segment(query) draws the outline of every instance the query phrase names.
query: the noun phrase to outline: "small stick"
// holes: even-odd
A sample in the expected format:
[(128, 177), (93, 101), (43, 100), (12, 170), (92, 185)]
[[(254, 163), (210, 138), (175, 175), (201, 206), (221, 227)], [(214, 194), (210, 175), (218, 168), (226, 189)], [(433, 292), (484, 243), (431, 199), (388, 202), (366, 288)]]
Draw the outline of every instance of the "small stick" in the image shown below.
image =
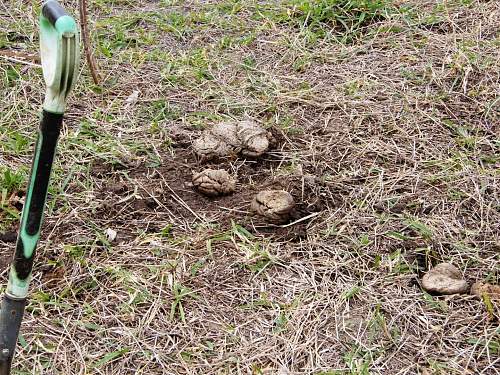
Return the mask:
[(18, 63), (39, 68), (42, 67), (41, 64), (39, 64), (31, 62), (13, 57), (7, 55), (2, 53), (0, 53), (0, 58), (4, 59), (11, 62)]
[(6, 57), (9, 58), (15, 58), (21, 60), (25, 60), (30, 61), (34, 63), (40, 63), (40, 56), (36, 54), (32, 54), (26, 53), (23, 51), (10, 50), (6, 50), (0, 49), (0, 56)]
[(97, 65), (92, 55), (91, 50), (88, 28), (87, 27), (87, 10), (86, 12), (87, 7), (86, 0), (79, 0), (79, 5), (80, 17), (82, 33), (82, 39), (87, 62), (95, 85), (99, 85), (100, 78), (98, 72)]
[(297, 220), (292, 222), (285, 225), (281, 225), (282, 228), (284, 228), (295, 225), (296, 224), (304, 221), (319, 215), (322, 212), (314, 212), (310, 214)]

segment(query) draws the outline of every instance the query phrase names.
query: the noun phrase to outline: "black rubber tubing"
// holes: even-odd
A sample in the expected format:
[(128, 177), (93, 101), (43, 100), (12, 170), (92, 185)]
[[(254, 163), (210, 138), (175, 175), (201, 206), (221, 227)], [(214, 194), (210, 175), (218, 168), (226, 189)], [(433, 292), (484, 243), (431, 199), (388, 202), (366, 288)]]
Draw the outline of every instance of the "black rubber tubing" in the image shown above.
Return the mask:
[(49, 0), (49, 1), (45, 3), (42, 9), (42, 15), (49, 20), (50, 24), (51, 23), (54, 27), (56, 22), (60, 17), (67, 16), (68, 14), (65, 10), (57, 1), (53, 0)]
[(16, 299), (6, 294), (5, 294), (1, 303), (0, 318), (0, 375), (9, 375), (11, 370), (11, 365), (15, 351), (21, 323), (23, 317), (26, 299)]

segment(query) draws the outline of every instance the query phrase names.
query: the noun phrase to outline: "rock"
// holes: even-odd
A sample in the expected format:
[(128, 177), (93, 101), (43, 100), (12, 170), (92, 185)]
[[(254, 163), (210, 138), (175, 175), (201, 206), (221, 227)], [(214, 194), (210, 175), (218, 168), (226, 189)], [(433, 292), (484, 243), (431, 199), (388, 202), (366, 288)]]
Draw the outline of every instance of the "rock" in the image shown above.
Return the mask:
[(423, 276), (422, 281), (422, 285), (425, 290), (432, 293), (442, 294), (445, 295), (461, 293), (466, 293), (468, 289), (468, 283), (464, 280), (460, 271), (456, 267), (449, 263), (441, 263), (434, 267)]
[(114, 230), (110, 228), (107, 228), (105, 232), (106, 237), (109, 242), (113, 242), (116, 238), (117, 236), (117, 232)]
[(488, 295), (491, 299), (495, 299), (500, 300), (500, 285), (495, 285), (487, 283), (479, 282), (477, 282), (471, 285), (470, 294), (480, 297), (482, 297), (484, 293), (485, 294), (489, 294)]
[(192, 180), (194, 189), (195, 188), (202, 193), (208, 196), (215, 196), (226, 195), (234, 192), (235, 190), (236, 181), (224, 170), (219, 170), (207, 169), (203, 171), (194, 175)]
[(284, 223), (288, 221), (291, 213), (295, 206), (295, 203), (293, 198), (288, 192), (280, 190), (267, 190), (258, 193), (254, 198), (251, 204), (251, 210), (261, 216), (265, 218), (271, 223), (280, 224)]
[(241, 153), (242, 155), (252, 157), (258, 157), (268, 150), (270, 134), (256, 123), (249, 121), (242, 121), (240, 122), (222, 122), (215, 125), (210, 129), (204, 131), (200, 137), (193, 142), (194, 151), (203, 159), (208, 160), (236, 155)]
[(266, 130), (261, 127), (257, 123), (250, 121), (242, 121), (238, 123), (237, 130), (237, 135), (241, 143), (242, 148), (241, 153), (246, 156), (253, 157), (259, 157), (268, 150), (269, 146), (269, 140), (270, 136)]

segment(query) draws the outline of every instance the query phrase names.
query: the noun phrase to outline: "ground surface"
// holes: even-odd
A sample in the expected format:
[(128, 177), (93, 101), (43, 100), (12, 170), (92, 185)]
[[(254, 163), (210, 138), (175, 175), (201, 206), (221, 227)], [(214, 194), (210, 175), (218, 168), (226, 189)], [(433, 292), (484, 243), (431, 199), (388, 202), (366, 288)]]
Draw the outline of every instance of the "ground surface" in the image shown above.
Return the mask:
[[(15, 374), (500, 374), (498, 307), (467, 295), (437, 297), (422, 293), (418, 278), (432, 265), (445, 260), (457, 265), (469, 282), (481, 280), (499, 283), (500, 224), (499, 3), (494, 1), (382, 1), (361, 13), (349, 8), (347, 1), (172, 1), (90, 0), (89, 7), (90, 28), (103, 83), (95, 87), (85, 65), (66, 117), (27, 311), (22, 329)], [(0, 192), (0, 250), (5, 264), (11, 253), (43, 95), (37, 31), (38, 2), (16, 0), (0, 3)], [(275, 139), (272, 149), (259, 159), (234, 158), (202, 164), (191, 151), (192, 140), (216, 122), (251, 118), (270, 130)], [(257, 191), (273, 188), (289, 190), (297, 202), (297, 212), (287, 226), (268, 226), (249, 215), (250, 202)], [(234, 195), (217, 199), (202, 197), (189, 186), (192, 174), (206, 167), (223, 168), (239, 178)], [(111, 243), (105, 235), (108, 228), (118, 233)], [(63, 2), (77, 15), (77, 2)], [(0, 284), (5, 285), (7, 272), (3, 264)]]

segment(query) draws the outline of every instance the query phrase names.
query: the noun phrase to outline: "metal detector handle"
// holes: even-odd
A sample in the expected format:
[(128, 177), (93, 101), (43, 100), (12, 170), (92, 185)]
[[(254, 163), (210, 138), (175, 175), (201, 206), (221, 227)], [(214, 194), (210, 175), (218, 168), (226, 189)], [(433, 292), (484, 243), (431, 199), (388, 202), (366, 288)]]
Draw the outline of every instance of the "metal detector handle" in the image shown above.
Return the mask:
[(21, 222), (14, 256), (10, 269), (7, 290), (3, 297), (0, 312), (0, 375), (10, 375), (10, 369), (24, 312), (36, 249), (39, 238), (52, 167), (56, 151), (57, 142), (62, 124), (63, 115), (43, 111), (36, 148), (33, 160), (30, 179), (28, 185), (26, 198), (21, 217)]
[(0, 319), (0, 375), (6, 375), (10, 374), (11, 365), (14, 354), (20, 327), (24, 312), (26, 301), (26, 299), (16, 299), (6, 294), (1, 302)]
[(48, 0), (50, 1), (46, 1), (42, 7), (42, 14), (55, 28), (56, 24), (56, 21), (60, 18), (64, 16), (69, 16), (69, 15), (65, 10), (57, 1), (53, 0)]
[(14, 257), (10, 267), (8, 285), (2, 301), (0, 315), (0, 375), (9, 375), (28, 293), (37, 244), (40, 237), (43, 215), (57, 143), (61, 128), (67, 98), (75, 82), (79, 63), (78, 30), (75, 22), (55, 0), (49, 0), (43, 4), (40, 19), (40, 38), (41, 56), (44, 79), (47, 87), (39, 132), (26, 194), (25, 203), (23, 207)]
[(63, 118), (63, 114), (54, 114), (43, 110), (40, 126), (39, 133), (38, 147), (32, 169), (32, 179), (34, 179), (33, 185), (30, 190), (29, 202), (26, 202), (27, 206), (27, 219), (22, 228), (28, 236), (34, 236), (39, 235), (49, 182), (58, 139), (62, 125)]
[(67, 98), (75, 83), (77, 75), (79, 63), (79, 43), (78, 28), (75, 21), (56, 0), (49, 0), (43, 4), (40, 19), (40, 41), (41, 61), (43, 70), (43, 74), (46, 85), (46, 93), (43, 108), (49, 112), (62, 114), (65, 110)]

